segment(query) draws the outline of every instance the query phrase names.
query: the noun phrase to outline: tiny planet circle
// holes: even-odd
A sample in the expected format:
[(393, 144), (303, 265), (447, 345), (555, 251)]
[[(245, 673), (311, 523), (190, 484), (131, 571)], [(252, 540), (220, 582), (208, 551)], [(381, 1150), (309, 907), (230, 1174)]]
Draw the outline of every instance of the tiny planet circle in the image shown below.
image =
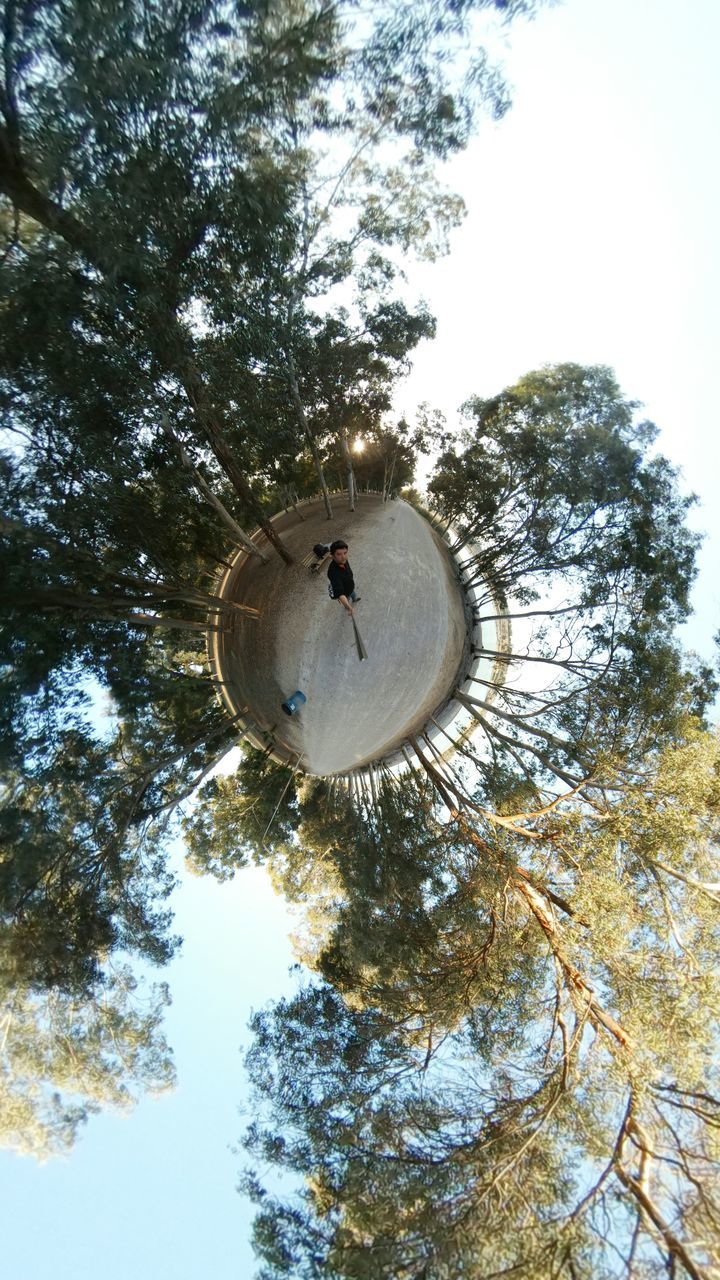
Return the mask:
[[(228, 601), (258, 610), (258, 617), (223, 613), (221, 629), (208, 631), (209, 659), (226, 707), (257, 745), (268, 747), (279, 760), (294, 761), (303, 772), (319, 776), (342, 774), (389, 756), (446, 704), (466, 663), (469, 644), (468, 608), (450, 550), (419, 511), (400, 498), (384, 502), (380, 495), (362, 494), (351, 512), (341, 497), (333, 497), (334, 517), (329, 521), (321, 501), (276, 516), (273, 523), (294, 561), (289, 567), (258, 533), (254, 537), (267, 562), (239, 550), (219, 581), (215, 592)], [(314, 544), (344, 539), (359, 601), (352, 618), (328, 592), (327, 561), (315, 572)], [(282, 706), (296, 697), (290, 717)], [(360, 661), (358, 637), (368, 659)]]

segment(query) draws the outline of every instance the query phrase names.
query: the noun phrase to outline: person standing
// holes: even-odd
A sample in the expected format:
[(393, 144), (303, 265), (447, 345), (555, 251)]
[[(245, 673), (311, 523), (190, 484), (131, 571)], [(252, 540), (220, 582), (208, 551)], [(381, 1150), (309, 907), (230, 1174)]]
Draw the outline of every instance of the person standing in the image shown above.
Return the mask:
[(360, 599), (355, 592), (355, 585), (352, 570), (348, 561), (348, 544), (342, 540), (336, 540), (330, 546), (331, 561), (328, 568), (329, 592), (332, 599), (339, 600), (349, 614), (353, 615), (353, 604), (358, 603)]

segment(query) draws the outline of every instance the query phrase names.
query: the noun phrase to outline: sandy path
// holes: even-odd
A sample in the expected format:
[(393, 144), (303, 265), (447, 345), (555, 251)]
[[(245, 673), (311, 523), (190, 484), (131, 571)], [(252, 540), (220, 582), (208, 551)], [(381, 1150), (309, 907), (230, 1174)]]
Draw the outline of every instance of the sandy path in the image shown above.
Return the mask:
[[(302, 768), (313, 775), (343, 772), (389, 752), (409, 734), (419, 730), (451, 693), (463, 658), (466, 631), (463, 597), (450, 556), (425, 519), (399, 499), (385, 504), (376, 495), (362, 495), (354, 514), (336, 505), (336, 519), (328, 521), (319, 503), (302, 507), (303, 522), (293, 513), (275, 522), (296, 563), (288, 568), (275, 554), (267, 565), (241, 555), (221, 586), (222, 593), (262, 610), (260, 620), (238, 619), (217, 646), (215, 660), (225, 683), (225, 699), (231, 708), (248, 707), (260, 728), (274, 731), (278, 743), (302, 758)], [(358, 594), (363, 598), (355, 613), (368, 654), (367, 662), (358, 661), (351, 620), (340, 605), (328, 598), (325, 566), (317, 577), (299, 563), (318, 541), (327, 543), (338, 536), (347, 541)], [(288, 719), (279, 704), (298, 688), (308, 700), (296, 715)]]

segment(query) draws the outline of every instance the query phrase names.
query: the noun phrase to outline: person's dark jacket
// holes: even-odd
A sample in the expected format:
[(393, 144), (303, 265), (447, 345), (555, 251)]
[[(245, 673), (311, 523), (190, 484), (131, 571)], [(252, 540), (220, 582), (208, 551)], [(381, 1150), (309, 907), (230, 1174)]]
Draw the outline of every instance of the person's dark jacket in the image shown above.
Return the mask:
[(349, 600), (355, 585), (352, 571), (348, 562), (342, 567), (333, 559), (328, 568), (329, 589), (332, 599), (338, 599), (344, 595)]

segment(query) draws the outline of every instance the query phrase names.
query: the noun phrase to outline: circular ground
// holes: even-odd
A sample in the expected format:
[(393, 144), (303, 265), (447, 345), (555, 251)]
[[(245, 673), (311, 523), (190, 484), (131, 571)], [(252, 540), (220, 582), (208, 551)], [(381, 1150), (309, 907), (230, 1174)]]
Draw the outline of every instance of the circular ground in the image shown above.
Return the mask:
[[(274, 523), (296, 563), (288, 567), (272, 550), (267, 565), (240, 552), (217, 589), (224, 597), (259, 609), (259, 619), (235, 616), (225, 632), (210, 634), (210, 660), (221, 685), (224, 701), (233, 714), (244, 711), (261, 731), (271, 733), (279, 751), (300, 759), (300, 769), (314, 775), (343, 773), (386, 755), (421, 728), (452, 694), (463, 660), (468, 635), (463, 594), (448, 549), (416, 510), (399, 499), (384, 503), (378, 495), (361, 495), (354, 513), (334, 498), (335, 519), (328, 521), (321, 503), (305, 504), (298, 512), (278, 517)], [(354, 613), (368, 657), (359, 661), (351, 619), (339, 603), (328, 598), (327, 562), (315, 576), (305, 564), (315, 542), (328, 543), (337, 537), (346, 540), (360, 602)], [(292, 718), (284, 714), (280, 704), (298, 688), (307, 701)], [(268, 551), (264, 536), (257, 543)]]

